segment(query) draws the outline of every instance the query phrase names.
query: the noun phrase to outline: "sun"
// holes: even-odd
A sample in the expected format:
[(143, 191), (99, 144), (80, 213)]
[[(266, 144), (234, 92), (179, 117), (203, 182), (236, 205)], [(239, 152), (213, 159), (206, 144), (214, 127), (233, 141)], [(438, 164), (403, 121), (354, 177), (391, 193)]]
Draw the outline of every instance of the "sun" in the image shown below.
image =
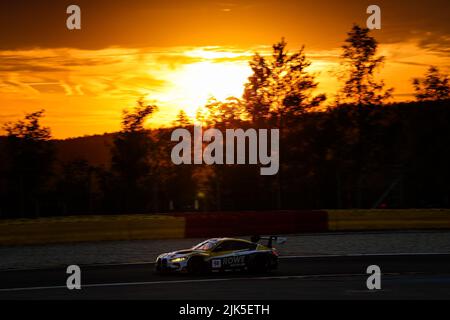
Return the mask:
[(172, 84), (171, 88), (165, 94), (166, 98), (179, 105), (190, 117), (194, 117), (198, 109), (204, 106), (211, 97), (222, 100), (232, 96), (241, 97), (244, 89), (244, 85), (251, 74), (251, 70), (246, 61), (210, 61), (206, 60), (185, 65), (173, 73), (170, 77)]

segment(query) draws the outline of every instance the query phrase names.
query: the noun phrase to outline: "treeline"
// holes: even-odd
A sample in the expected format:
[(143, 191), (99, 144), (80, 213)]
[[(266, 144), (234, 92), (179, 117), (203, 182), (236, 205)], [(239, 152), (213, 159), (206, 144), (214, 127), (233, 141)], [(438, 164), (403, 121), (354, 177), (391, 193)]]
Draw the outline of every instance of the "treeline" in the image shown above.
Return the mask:
[[(317, 84), (314, 75), (306, 72), (310, 63), (302, 50), (289, 54), (284, 40), (274, 45), (271, 58), (256, 54), (250, 62), (253, 73), (246, 85), (243, 97), (219, 101), (211, 100), (197, 117), (205, 126), (219, 129), (280, 128), (280, 170), (276, 176), (261, 176), (258, 165), (174, 165), (170, 158), (172, 147), (177, 143), (170, 140), (173, 128), (146, 130), (143, 125), (146, 119), (155, 115), (158, 107), (139, 100), (134, 110), (125, 110), (122, 117), (122, 130), (113, 136), (107, 147), (110, 155), (108, 163), (99, 165), (82, 158), (62, 160), (58, 153), (58, 142), (51, 139), (51, 131), (39, 123), (44, 111), (32, 112), (23, 120), (5, 125), (8, 135), (0, 141), (0, 217), (33, 217), (54, 215), (139, 213), (180, 211), (363, 208), (414, 208), (450, 206), (450, 107), (448, 78), (432, 66), (424, 78), (413, 80), (417, 101), (406, 103), (388, 103), (393, 89), (386, 89), (382, 81), (376, 80), (375, 71), (385, 59), (376, 55), (377, 43), (367, 30), (354, 25), (343, 47), (342, 62), (342, 86), (333, 103), (325, 107), (326, 95), (316, 92)], [(181, 111), (173, 126), (193, 130), (193, 123)]]

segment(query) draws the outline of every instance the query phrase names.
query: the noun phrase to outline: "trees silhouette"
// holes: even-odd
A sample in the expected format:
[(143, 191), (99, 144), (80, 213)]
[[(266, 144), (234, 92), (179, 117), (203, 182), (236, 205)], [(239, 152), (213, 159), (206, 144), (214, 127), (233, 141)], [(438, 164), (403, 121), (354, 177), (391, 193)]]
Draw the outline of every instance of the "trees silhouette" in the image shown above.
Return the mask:
[(23, 139), (31, 141), (48, 141), (51, 137), (51, 132), (50, 128), (46, 127), (42, 127), (40, 123), (40, 119), (44, 116), (45, 110), (40, 110), (35, 112), (27, 114), (24, 120), (20, 120), (14, 123), (9, 122), (5, 124), (4, 128), (7, 133), (9, 137), (13, 137), (19, 139)]
[(450, 85), (448, 76), (440, 73), (438, 67), (430, 66), (428, 70), (424, 79), (415, 78), (413, 81), (413, 85), (416, 93), (415, 96), (418, 101), (433, 101), (449, 99), (450, 97)]
[(230, 128), (234, 128), (239, 127), (240, 122), (244, 121), (247, 116), (247, 111), (244, 104), (242, 100), (234, 97), (230, 97), (223, 101), (219, 101), (213, 98), (209, 100), (205, 106), (205, 117), (203, 121), (207, 126), (214, 127), (221, 129)]
[(112, 158), (112, 164), (111, 168), (115, 181), (114, 185), (117, 187), (114, 191), (114, 201), (119, 201), (117, 207), (127, 211), (147, 208), (149, 195), (145, 194), (145, 186), (150, 183), (149, 178), (151, 166), (150, 161), (152, 146), (152, 141), (148, 131), (144, 129), (145, 120), (155, 112), (158, 108), (153, 105), (147, 105), (141, 99), (133, 110), (124, 110), (122, 118), (122, 131), (116, 135), (111, 152)]
[(268, 85), (268, 79), (271, 71), (264, 57), (257, 53), (252, 58), (252, 59), (249, 63), (253, 73), (249, 78), (247, 83), (245, 84), (243, 98), (245, 102), (246, 109), (250, 116), (253, 124), (257, 126), (265, 122), (265, 121), (269, 115), (270, 105), (265, 99), (265, 95), (264, 93)]
[(178, 127), (186, 127), (191, 125), (192, 123), (191, 119), (189, 117), (184, 110), (180, 110), (178, 114), (177, 115), (176, 120), (173, 122), (173, 126)]
[(65, 147), (72, 141), (52, 141), (50, 129), (42, 125), (43, 110), (27, 114), (24, 119), (4, 125), (8, 137), (0, 137), (0, 217), (34, 217), (39, 215), (192, 211), (200, 204), (199, 210), (261, 210), (284, 209), (369, 208), (380, 203), (389, 208), (414, 207), (450, 207), (450, 188), (448, 182), (450, 178), (450, 117), (448, 76), (441, 74), (437, 68), (431, 66), (424, 79), (414, 79), (417, 102), (385, 104), (392, 90), (384, 90), (384, 82), (375, 80), (375, 71), (385, 59), (376, 55), (377, 43), (368, 30), (354, 25), (343, 47), (344, 85), (339, 95), (339, 103), (326, 109), (316, 108), (325, 101), (325, 95), (315, 93), (318, 84), (308, 68), (311, 64), (303, 49), (289, 54), (285, 39), (273, 45), (271, 55), (255, 54), (249, 63), (252, 71), (241, 98), (231, 97), (223, 101), (212, 99), (196, 114), (204, 129), (215, 127), (225, 133), (225, 129), (280, 128), (280, 170), (277, 176), (261, 176), (257, 166), (221, 165), (175, 166), (169, 157), (176, 142), (170, 141), (173, 128), (182, 127), (193, 133), (194, 123), (182, 109), (170, 128), (145, 129), (145, 121), (159, 109), (139, 99), (135, 108), (123, 111), (121, 132), (103, 135), (101, 140), (88, 137), (76, 139), (76, 153)]
[(248, 82), (245, 86), (244, 99), (245, 105), (254, 123), (260, 123), (265, 119), (270, 121), (281, 129), (284, 125), (285, 121), (289, 122), (294, 119), (297, 118), (309, 110), (320, 105), (327, 97), (323, 94), (314, 95), (313, 92), (317, 87), (315, 80), (315, 76), (311, 74), (306, 70), (312, 63), (305, 57), (304, 46), (298, 51), (290, 55), (286, 49), (287, 43), (284, 39), (273, 45), (272, 58), (268, 60), (259, 54), (255, 54), (250, 63), (253, 73), (250, 77)]
[[(244, 96), (244, 102), (255, 126), (274, 127), (280, 129), (280, 154), (285, 155), (288, 149), (286, 142), (288, 138), (299, 125), (299, 121), (305, 113), (319, 106), (326, 98), (325, 94), (313, 94), (318, 85), (315, 80), (315, 76), (306, 70), (312, 63), (306, 58), (304, 46), (298, 51), (291, 54), (287, 51), (287, 42), (283, 38), (272, 46), (272, 57), (268, 59), (256, 54), (250, 63), (253, 73), (246, 85)], [(282, 208), (283, 180), (282, 176), (291, 174), (286, 171), (294, 164), (285, 157), (278, 173), (272, 182), (276, 187), (277, 208)]]
[(151, 115), (157, 111), (158, 107), (154, 105), (146, 105), (142, 99), (137, 100), (137, 106), (131, 111), (127, 109), (123, 110), (122, 119), (122, 133), (142, 133), (144, 130), (144, 123), (147, 117)]
[(60, 205), (61, 214), (68, 215), (92, 213), (94, 209), (95, 192), (94, 183), (98, 169), (89, 164), (87, 160), (83, 159), (75, 159), (61, 165), (61, 172), (56, 183), (56, 193), (58, 197), (58, 205)]
[(41, 194), (44, 190), (51, 174), (54, 158), (54, 150), (51, 141), (51, 132), (49, 128), (41, 125), (40, 121), (44, 114), (44, 110), (26, 114), (25, 118), (14, 123), (6, 123), (4, 127), (7, 133), (7, 154), (9, 158), (7, 182), (8, 186), (8, 200), (11, 212), (17, 212), (20, 216), (24, 216), (28, 210), (36, 216), (40, 216)]
[(307, 72), (306, 68), (308, 68), (312, 63), (307, 59), (303, 47), (299, 51), (289, 55), (286, 49), (287, 44), (284, 39), (273, 45), (273, 50), (270, 76), (268, 79), (269, 87), (266, 91), (267, 99), (271, 106), (271, 110), (282, 122), (284, 117), (296, 117), (303, 114), (311, 108), (319, 106), (326, 98), (325, 94), (313, 95), (313, 90), (317, 88), (318, 83), (315, 80), (315, 76)]
[[(342, 88), (336, 95), (336, 105), (341, 108), (349, 124), (335, 128), (341, 132), (340, 138), (345, 137), (345, 140), (339, 142), (338, 146), (335, 150), (336, 162), (335, 171), (337, 185), (341, 186), (342, 175), (351, 172), (345, 180), (354, 189), (345, 195), (338, 194), (338, 202), (342, 203), (342, 197), (346, 196), (353, 205), (361, 207), (363, 194), (363, 187), (368, 178), (368, 174), (373, 171), (377, 163), (376, 159), (377, 149), (372, 141), (375, 128), (379, 125), (375, 117), (376, 113), (372, 112), (365, 107), (375, 105), (380, 106), (392, 96), (393, 89), (384, 89), (384, 80), (376, 80), (376, 71), (386, 59), (382, 56), (376, 56), (378, 44), (374, 37), (370, 36), (369, 29), (354, 25), (350, 31), (344, 45), (342, 46), (343, 52), (341, 57), (344, 70), (340, 77), (344, 83)], [(347, 159), (348, 154), (352, 154), (353, 158)], [(338, 111), (335, 116), (340, 116)]]
[(384, 82), (375, 80), (375, 71), (384, 61), (384, 56), (376, 56), (378, 44), (374, 37), (369, 35), (369, 29), (354, 25), (352, 29), (348, 34), (348, 38), (345, 40), (346, 44), (342, 46), (343, 50), (341, 57), (346, 71), (343, 77), (345, 80), (343, 88), (339, 93), (337, 99), (340, 103), (354, 103), (358, 105), (375, 105), (383, 103), (387, 99), (391, 97), (393, 89), (384, 90)]

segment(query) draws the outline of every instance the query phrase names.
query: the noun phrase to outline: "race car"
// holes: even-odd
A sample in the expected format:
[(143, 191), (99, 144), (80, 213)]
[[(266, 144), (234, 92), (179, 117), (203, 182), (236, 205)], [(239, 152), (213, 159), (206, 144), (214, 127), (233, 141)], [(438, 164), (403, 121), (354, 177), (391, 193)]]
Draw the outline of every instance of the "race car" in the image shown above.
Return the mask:
[[(189, 249), (162, 254), (157, 257), (156, 264), (156, 271), (160, 273), (175, 272), (198, 274), (212, 272), (234, 271), (265, 272), (276, 269), (278, 265), (278, 254), (276, 249), (272, 247), (272, 241), (276, 239), (278, 243), (283, 243), (286, 239), (273, 236), (266, 238), (255, 236), (250, 241), (241, 239), (229, 238), (215, 238), (204, 241)], [(269, 243), (265, 246), (258, 243), (259, 239), (267, 239)]]

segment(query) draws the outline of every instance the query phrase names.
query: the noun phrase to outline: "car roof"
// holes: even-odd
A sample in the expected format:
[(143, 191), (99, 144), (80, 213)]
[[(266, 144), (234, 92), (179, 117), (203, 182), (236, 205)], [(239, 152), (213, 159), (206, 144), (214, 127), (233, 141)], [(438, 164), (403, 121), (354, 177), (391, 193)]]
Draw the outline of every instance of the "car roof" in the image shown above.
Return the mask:
[(208, 240), (218, 242), (229, 241), (233, 241), (246, 242), (250, 243), (252, 242), (244, 239), (232, 238), (225, 237), (223, 238), (213, 238)]

